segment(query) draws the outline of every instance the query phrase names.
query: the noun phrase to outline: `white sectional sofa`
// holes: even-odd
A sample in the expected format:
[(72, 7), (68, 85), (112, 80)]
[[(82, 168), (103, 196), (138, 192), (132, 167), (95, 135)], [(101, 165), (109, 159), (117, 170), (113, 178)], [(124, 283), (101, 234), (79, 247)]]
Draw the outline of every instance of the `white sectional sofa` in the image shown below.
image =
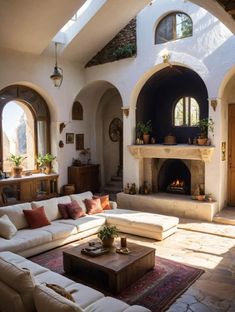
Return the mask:
[[(131, 306), (120, 300), (110, 297), (106, 297), (100, 292), (84, 285), (75, 282), (63, 276), (53, 272), (18, 255), (10, 252), (0, 252), (0, 311), (5, 312), (90, 312), (151, 312), (147, 309), (138, 305)], [(68, 292), (71, 292), (74, 302), (70, 301), (46, 286), (46, 284), (56, 284), (62, 287)]]
[[(21, 204), (3, 207), (0, 208), (0, 217), (6, 214), (17, 229), (16, 234), (11, 239), (7, 239), (0, 237), (0, 251), (10, 251), (26, 257), (28, 257), (65, 244), (91, 235), (97, 233), (105, 223), (116, 225), (118, 229), (122, 232), (161, 240), (172, 234), (177, 230), (178, 218), (130, 210), (118, 209), (115, 202), (111, 202), (112, 210), (106, 210), (101, 213), (86, 216), (75, 220), (71, 219), (62, 219), (58, 207), (58, 203), (68, 203), (72, 200), (76, 200), (85, 212), (86, 209), (83, 200), (86, 198), (92, 199), (92, 192), (85, 192), (80, 194), (75, 194), (68, 196), (58, 197), (42, 201)], [(44, 206), (46, 214), (52, 224), (35, 229), (29, 229), (22, 209), (31, 209)]]

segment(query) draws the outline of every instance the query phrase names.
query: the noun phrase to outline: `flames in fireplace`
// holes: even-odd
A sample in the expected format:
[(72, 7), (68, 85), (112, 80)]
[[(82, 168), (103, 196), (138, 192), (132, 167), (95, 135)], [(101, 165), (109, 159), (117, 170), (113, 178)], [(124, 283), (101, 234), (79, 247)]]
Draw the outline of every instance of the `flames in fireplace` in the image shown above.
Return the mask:
[(186, 188), (185, 181), (180, 179), (176, 179), (170, 183), (167, 187), (167, 192), (173, 193), (184, 194), (185, 194), (187, 190)]

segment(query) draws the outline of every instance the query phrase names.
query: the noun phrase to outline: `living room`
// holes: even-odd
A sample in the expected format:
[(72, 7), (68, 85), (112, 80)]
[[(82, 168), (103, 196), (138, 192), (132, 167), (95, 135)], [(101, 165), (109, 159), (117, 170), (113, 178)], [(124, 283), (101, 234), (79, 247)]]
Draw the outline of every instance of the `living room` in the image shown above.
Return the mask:
[[(181, 298), (170, 307), (170, 311), (185, 310), (232, 311), (234, 307), (232, 292), (234, 288), (234, 217), (233, 139), (234, 73), (234, 40), (235, 23), (232, 17), (232, 5), (221, 1), (150, 1), (145, 0), (117, 1), (71, 1), (59, 3), (52, 1), (40, 5), (37, 1), (26, 6), (21, 3), (4, 3), (1, 10), (1, 42), (0, 46), (1, 80), (0, 100), (1, 104), (1, 190), (1, 206), (12, 206), (17, 203), (39, 201), (46, 196), (53, 198), (58, 194), (66, 195), (65, 188), (70, 184), (75, 184), (74, 194), (90, 191), (99, 195), (109, 193), (121, 209), (156, 214), (179, 219), (179, 223), (171, 235), (155, 236), (157, 224), (141, 226), (139, 218), (136, 226), (128, 233), (127, 229), (133, 221), (134, 215), (122, 228), (129, 244), (134, 243), (156, 249), (157, 256), (205, 271)], [(24, 171), (21, 178), (9, 177), (11, 169), (10, 155), (22, 155)], [(213, 131), (207, 131), (207, 144), (198, 145), (200, 120), (213, 120)], [(150, 144), (142, 144), (137, 125), (151, 120)], [(53, 174), (44, 174), (40, 161), (51, 155)], [(173, 180), (182, 180), (186, 188), (178, 187), (172, 192), (167, 192)], [(74, 182), (67, 172), (74, 168), (80, 175)], [(135, 186), (137, 194), (126, 194), (127, 184)], [(148, 195), (138, 194), (145, 183), (149, 186)], [(116, 185), (124, 191), (115, 196)], [(99, 225), (90, 238), (96, 239)], [(115, 244), (120, 245), (121, 230)], [(148, 232), (148, 237), (141, 236), (142, 232)], [(78, 245), (85, 241), (78, 237)], [(116, 223), (121, 217), (115, 216)], [(83, 171), (88, 167), (93, 171)], [(215, 223), (216, 220), (228, 224)]]

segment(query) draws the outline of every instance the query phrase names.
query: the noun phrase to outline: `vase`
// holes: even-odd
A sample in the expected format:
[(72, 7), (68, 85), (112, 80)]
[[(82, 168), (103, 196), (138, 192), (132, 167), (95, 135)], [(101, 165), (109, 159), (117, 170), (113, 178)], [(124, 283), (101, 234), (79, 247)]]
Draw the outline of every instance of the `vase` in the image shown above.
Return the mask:
[(102, 243), (103, 247), (109, 248), (113, 246), (114, 238), (112, 237), (108, 238), (106, 238), (102, 240)]
[(149, 144), (150, 139), (150, 135), (148, 134), (143, 134), (143, 138), (144, 144)]
[(207, 143), (207, 138), (198, 138), (197, 141), (198, 145), (206, 145)]
[(51, 162), (49, 162), (45, 164), (45, 166), (44, 173), (47, 174), (51, 174), (52, 172), (52, 166)]
[(21, 178), (22, 177), (22, 173), (23, 169), (22, 167), (13, 167), (12, 169), (13, 177), (16, 178)]

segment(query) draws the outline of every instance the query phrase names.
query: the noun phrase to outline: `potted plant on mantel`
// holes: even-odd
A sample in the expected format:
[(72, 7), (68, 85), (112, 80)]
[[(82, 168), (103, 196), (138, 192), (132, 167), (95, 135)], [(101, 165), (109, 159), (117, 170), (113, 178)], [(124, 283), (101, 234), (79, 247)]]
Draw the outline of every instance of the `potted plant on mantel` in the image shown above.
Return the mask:
[(49, 174), (52, 173), (52, 168), (53, 170), (52, 163), (52, 162), (56, 157), (49, 153), (45, 153), (47, 154), (43, 156), (44, 155), (39, 154), (39, 155), (36, 161), (37, 161), (37, 162), (39, 166), (43, 171), (45, 174)]
[(148, 144), (150, 139), (150, 133), (152, 130), (152, 125), (151, 120), (148, 120), (146, 123), (142, 121), (138, 122), (136, 127), (137, 137), (140, 136), (143, 138), (144, 144)]
[(214, 129), (214, 122), (212, 118), (202, 118), (204, 119), (200, 119), (197, 125), (200, 129), (200, 134), (197, 140), (198, 145), (206, 145), (208, 140), (208, 132), (211, 132), (213, 135)]
[(116, 227), (117, 226), (105, 226), (99, 231), (98, 236), (98, 238), (101, 240), (104, 247), (112, 247), (114, 240), (115, 237), (118, 237), (118, 231)]
[(28, 157), (26, 156), (10, 154), (10, 156), (6, 159), (9, 161), (14, 165), (12, 168), (12, 176), (15, 178), (21, 178), (22, 176), (23, 167), (22, 166), (23, 161)]

